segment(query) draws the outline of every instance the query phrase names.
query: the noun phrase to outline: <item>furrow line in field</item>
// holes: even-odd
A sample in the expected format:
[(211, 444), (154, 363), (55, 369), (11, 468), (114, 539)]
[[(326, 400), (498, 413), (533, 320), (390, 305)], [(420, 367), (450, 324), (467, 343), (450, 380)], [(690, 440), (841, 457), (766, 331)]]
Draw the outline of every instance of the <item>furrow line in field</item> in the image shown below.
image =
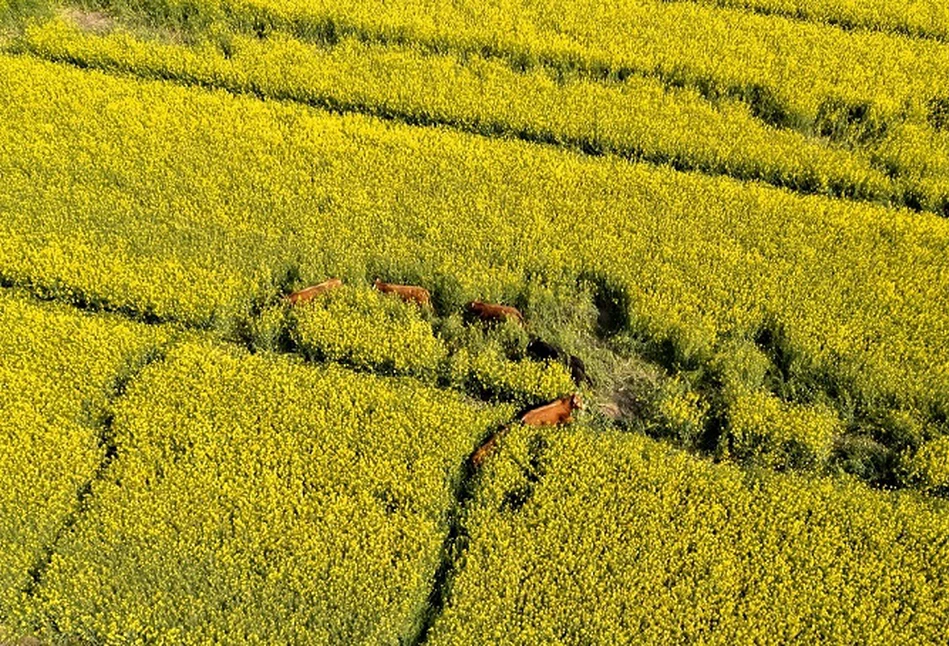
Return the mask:
[(94, 484), (104, 478), (110, 466), (118, 456), (118, 452), (113, 431), (115, 405), (124, 395), (130, 386), (143, 372), (147, 367), (163, 360), (168, 350), (176, 342), (173, 338), (157, 348), (147, 350), (131, 362), (136, 367), (131, 373), (116, 375), (111, 388), (110, 396), (106, 401), (105, 413), (98, 423), (96, 442), (103, 451), (102, 459), (91, 477), (78, 488), (76, 495), (76, 505), (73, 511), (66, 516), (54, 535), (52, 540), (43, 550), (28, 572), (29, 580), (23, 593), (32, 598), (43, 581), (44, 575), (61, 540), (66, 534), (90, 508)]
[(180, 86), (222, 91), (235, 95), (251, 96), (261, 100), (272, 100), (301, 105), (335, 114), (358, 114), (415, 127), (444, 128), (489, 139), (505, 139), (561, 149), (592, 157), (612, 156), (629, 162), (665, 166), (680, 172), (730, 178), (747, 182), (758, 182), (803, 195), (828, 195), (835, 198), (907, 208), (920, 212), (928, 211), (911, 192), (894, 188), (889, 195), (881, 195), (876, 191), (836, 178), (825, 187), (807, 177), (777, 176), (766, 168), (756, 168), (749, 164), (744, 167), (727, 167), (726, 163), (712, 159), (691, 159), (673, 151), (647, 150), (634, 144), (620, 145), (567, 135), (548, 129), (514, 125), (501, 120), (466, 116), (462, 118), (420, 110), (402, 109), (368, 101), (351, 100), (339, 94), (305, 92), (294, 88), (282, 89), (264, 88), (254, 81), (223, 78), (209, 79), (196, 74), (165, 69), (150, 69), (117, 61), (92, 60), (67, 53), (55, 53), (28, 46), (29, 54), (42, 60), (110, 74), (145, 80), (174, 83)]
[(195, 330), (211, 330), (211, 324), (202, 324), (166, 316), (158, 316), (148, 307), (141, 308), (130, 304), (117, 304), (69, 285), (60, 284), (54, 285), (44, 284), (27, 277), (15, 277), (6, 273), (0, 267), (0, 290), (9, 290), (27, 295), (34, 300), (42, 302), (53, 302), (72, 307), (80, 311), (91, 314), (110, 314), (118, 316), (129, 321), (149, 325), (168, 325)]
[(949, 33), (943, 29), (926, 27), (922, 24), (909, 24), (905, 22), (871, 22), (869, 17), (851, 16), (844, 14), (822, 13), (816, 9), (808, 9), (805, 2), (798, 3), (797, 7), (790, 7), (786, 4), (771, 4), (764, 0), (660, 0), (667, 3), (690, 3), (710, 6), (768, 17), (777, 17), (801, 23), (832, 27), (847, 32), (874, 32), (904, 37), (908, 39), (934, 41), (941, 43), (949, 43)]
[(463, 569), (463, 557), (468, 547), (469, 535), (465, 522), (470, 502), (474, 499), (478, 470), (474, 463), (474, 457), (489, 439), (481, 443), (465, 460), (461, 468), (462, 472), (454, 491), (453, 505), (449, 513), (449, 528), (442, 547), (441, 560), (435, 574), (432, 587), (423, 614), (415, 628), (416, 632), (408, 637), (405, 641), (409, 646), (421, 646), (427, 642), (432, 628), (443, 613), (446, 605), (450, 598), (453, 583)]

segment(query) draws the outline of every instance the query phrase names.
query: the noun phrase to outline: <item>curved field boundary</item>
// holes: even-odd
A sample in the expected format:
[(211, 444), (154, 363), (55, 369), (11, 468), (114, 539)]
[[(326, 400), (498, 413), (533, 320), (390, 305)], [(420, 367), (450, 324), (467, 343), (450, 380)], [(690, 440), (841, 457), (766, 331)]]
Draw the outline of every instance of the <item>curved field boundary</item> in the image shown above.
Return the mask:
[(723, 8), (740, 10), (767, 16), (777, 16), (802, 22), (829, 25), (847, 31), (872, 31), (889, 33), (916, 39), (930, 39), (942, 42), (949, 41), (949, 12), (945, 3), (940, 0), (904, 0), (900, 1), (880, 0), (777, 0), (662, 0), (669, 3), (680, 2), (689, 2)]
[(636, 0), (618, 6), (586, 1), (559, 0), (540, 9), (513, 3), (428, 3), (421, 0), (402, 0), (371, 8), (356, 0), (208, 0), (164, 3), (160, 8), (145, 6), (135, 0), (116, 0), (99, 4), (117, 13), (145, 14), (160, 25), (201, 27), (223, 20), (227, 26), (263, 35), (275, 30), (291, 32), (301, 38), (332, 44), (347, 36), (392, 44), (417, 44), (439, 52), (476, 53), (505, 60), (523, 70), (541, 65), (568, 77), (574, 74), (600, 79), (624, 79), (631, 75), (653, 75), (669, 85), (694, 87), (708, 98), (731, 97), (746, 101), (757, 116), (772, 125), (848, 139), (870, 140), (904, 117), (909, 104), (913, 113), (925, 112), (928, 99), (949, 95), (949, 47), (935, 41), (918, 41), (880, 33), (847, 33), (835, 28), (736, 12), (690, 3), (667, 3), (660, 0)]
[(348, 41), (328, 50), (285, 38), (258, 39), (238, 37), (196, 48), (140, 41), (122, 32), (103, 37), (84, 34), (67, 24), (57, 21), (28, 30), (23, 46), (37, 57), (88, 68), (296, 102), (341, 113), (356, 112), (413, 125), (448, 127), (473, 134), (552, 145), (598, 156), (608, 154), (635, 161), (668, 165), (676, 169), (764, 182), (805, 194), (818, 194), (904, 206), (943, 214), (949, 207), (949, 197), (937, 187), (891, 177), (875, 167), (867, 156), (789, 131), (767, 127), (734, 104), (712, 105), (690, 90), (669, 90), (653, 80), (634, 78), (606, 86), (581, 80), (559, 85), (541, 73), (518, 73), (479, 57), (460, 59), (450, 55), (424, 55), (412, 49), (396, 49)]

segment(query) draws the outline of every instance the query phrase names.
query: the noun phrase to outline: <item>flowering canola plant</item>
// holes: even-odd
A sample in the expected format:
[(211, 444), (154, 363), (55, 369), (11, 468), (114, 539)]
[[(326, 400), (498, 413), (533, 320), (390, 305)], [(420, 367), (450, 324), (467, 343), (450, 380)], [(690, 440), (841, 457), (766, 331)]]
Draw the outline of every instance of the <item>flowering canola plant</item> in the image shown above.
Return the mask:
[(167, 330), (130, 323), (117, 318), (88, 316), (62, 305), (39, 305), (7, 293), (0, 294), (0, 427), (0, 619), (2, 623), (28, 602), (26, 593), (47, 548), (51, 547), (62, 524), (77, 511), (79, 490), (94, 477), (109, 448), (103, 443), (105, 417), (109, 414), (116, 380), (136, 368), (137, 363), (170, 338)]
[(287, 356), (248, 353), (231, 347), (196, 341), (175, 346), (164, 361), (148, 367), (116, 404), (114, 428), (117, 454), (107, 476), (93, 483), (90, 508), (62, 540), (35, 595), (43, 627), (97, 643), (394, 643), (414, 630), (434, 579), (463, 462), (485, 434), (513, 412), (508, 406), (476, 408), (458, 397), (406, 380), (355, 374), (335, 365), (313, 367)]
[(468, 537), (463, 570), (455, 577), (446, 608), (430, 635), (431, 644), (670, 643), (724, 644), (792, 641), (883, 645), (897, 643), (941, 643), (948, 614), (949, 554), (945, 539), (949, 532), (946, 503), (911, 494), (879, 493), (852, 482), (784, 475), (712, 464), (637, 435), (580, 427), (542, 432), (517, 426), (504, 438), (495, 458), (487, 462), (464, 522)]

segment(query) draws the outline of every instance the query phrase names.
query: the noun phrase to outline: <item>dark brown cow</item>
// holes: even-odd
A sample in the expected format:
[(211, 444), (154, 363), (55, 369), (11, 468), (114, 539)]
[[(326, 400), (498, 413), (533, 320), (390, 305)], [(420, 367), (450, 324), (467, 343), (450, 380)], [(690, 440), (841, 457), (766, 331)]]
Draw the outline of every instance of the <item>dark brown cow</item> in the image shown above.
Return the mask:
[(503, 321), (511, 317), (524, 326), (525, 322), (523, 315), (514, 307), (503, 305), (485, 303), (479, 300), (475, 300), (468, 304), (468, 309), (482, 320)]
[(319, 295), (325, 292), (338, 287), (342, 286), (342, 281), (337, 278), (332, 278), (321, 283), (303, 289), (290, 294), (287, 298), (291, 305), (303, 304), (310, 301)]
[(471, 462), (474, 469), (479, 469), (489, 455), (494, 451), (501, 436), (508, 431), (509, 427), (505, 425), (492, 434), (474, 453), (471, 458)]
[(581, 410), (585, 407), (578, 393), (573, 394), (529, 411), (520, 418), (523, 424), (535, 426), (555, 425), (563, 423), (569, 423), (573, 421), (572, 414), (574, 410)]
[(394, 293), (401, 297), (404, 301), (413, 302), (421, 306), (425, 306), (430, 305), (431, 299), (429, 291), (421, 287), (386, 283), (377, 278), (374, 281), (375, 288), (384, 293)]

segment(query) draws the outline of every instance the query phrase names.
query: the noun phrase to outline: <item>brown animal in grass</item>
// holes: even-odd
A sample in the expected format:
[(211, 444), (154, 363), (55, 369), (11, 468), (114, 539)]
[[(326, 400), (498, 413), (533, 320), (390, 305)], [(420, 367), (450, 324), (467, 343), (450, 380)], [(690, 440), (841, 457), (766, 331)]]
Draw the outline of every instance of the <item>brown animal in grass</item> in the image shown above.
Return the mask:
[(494, 451), (501, 436), (508, 431), (509, 427), (505, 425), (492, 434), (474, 453), (471, 458), (471, 462), (474, 469), (479, 469), (489, 455)]
[(485, 303), (479, 300), (475, 300), (468, 304), (469, 310), (482, 320), (495, 321), (503, 321), (509, 318), (513, 318), (523, 326), (525, 322), (523, 315), (514, 307), (503, 305)]
[(430, 305), (431, 299), (429, 291), (419, 286), (401, 285), (382, 282), (380, 279), (376, 278), (374, 282), (375, 288), (384, 293), (394, 293), (401, 297), (405, 302), (414, 302), (420, 306), (425, 306)]
[(342, 286), (342, 281), (337, 278), (331, 278), (321, 283), (303, 289), (290, 294), (287, 298), (291, 305), (303, 304), (312, 300), (317, 296), (332, 289)]
[(520, 418), (523, 424), (535, 426), (555, 425), (573, 422), (572, 414), (573, 410), (583, 410), (585, 406), (577, 392), (550, 403), (531, 410), (526, 413)]

